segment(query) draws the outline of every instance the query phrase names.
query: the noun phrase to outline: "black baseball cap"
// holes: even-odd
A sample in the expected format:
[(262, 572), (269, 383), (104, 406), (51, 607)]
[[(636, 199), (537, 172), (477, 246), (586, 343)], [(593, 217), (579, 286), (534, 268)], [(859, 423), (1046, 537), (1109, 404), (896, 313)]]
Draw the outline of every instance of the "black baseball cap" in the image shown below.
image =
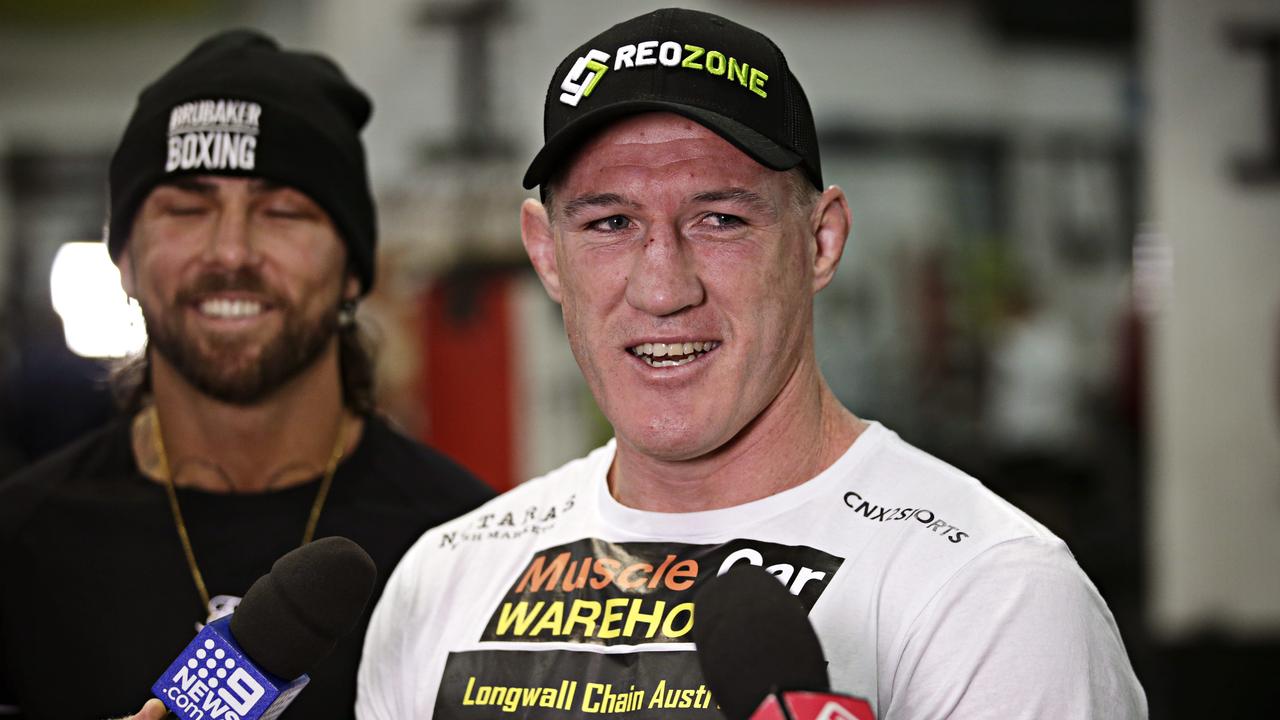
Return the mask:
[(693, 10), (670, 8), (654, 11), (613, 26), (574, 50), (559, 64), (548, 86), (544, 115), (544, 145), (529, 166), (522, 182), (525, 188), (546, 184), (583, 141), (603, 126), (625, 116), (654, 111), (667, 111), (685, 116), (715, 132), (761, 164), (777, 171), (800, 167), (817, 189), (823, 187), (816, 131), (807, 98), (779, 48), (765, 35), (717, 15)]

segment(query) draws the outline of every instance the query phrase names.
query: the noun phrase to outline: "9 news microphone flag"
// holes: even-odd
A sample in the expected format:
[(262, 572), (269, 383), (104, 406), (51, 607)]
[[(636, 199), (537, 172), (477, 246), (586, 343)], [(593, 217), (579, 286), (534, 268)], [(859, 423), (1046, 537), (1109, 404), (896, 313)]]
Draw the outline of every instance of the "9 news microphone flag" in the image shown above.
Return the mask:
[(151, 691), (180, 720), (272, 720), (279, 716), (309, 681), (307, 674), (357, 622), (372, 592), (377, 570), (372, 560), (358, 544), (341, 537), (327, 537), (303, 546), (277, 559), (270, 572), (253, 583), (235, 613), (205, 626), (155, 683)]

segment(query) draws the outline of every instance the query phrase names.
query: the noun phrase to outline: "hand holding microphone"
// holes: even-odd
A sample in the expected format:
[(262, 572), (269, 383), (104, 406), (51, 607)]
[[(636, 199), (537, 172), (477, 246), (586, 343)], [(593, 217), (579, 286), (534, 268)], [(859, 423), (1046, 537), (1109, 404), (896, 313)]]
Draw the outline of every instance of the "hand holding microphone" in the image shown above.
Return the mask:
[(153, 698), (147, 701), (137, 714), (119, 719), (122, 720), (164, 720), (164, 718), (169, 717), (167, 709), (160, 700)]
[(357, 622), (372, 592), (376, 571), (373, 561), (357, 544), (343, 537), (327, 537), (303, 546), (277, 559), (270, 571), (252, 584), (233, 615), (208, 623), (151, 688), (160, 702), (151, 699), (132, 720), (160, 720), (164, 707), (183, 720), (269, 720), (278, 716), (309, 681), (307, 674)]
[(740, 564), (700, 589), (695, 600), (697, 617), (693, 633), (706, 684), (729, 720), (876, 720), (870, 706), (865, 700), (830, 692), (830, 683), (821, 646), (804, 607), (777, 579), (759, 567)]

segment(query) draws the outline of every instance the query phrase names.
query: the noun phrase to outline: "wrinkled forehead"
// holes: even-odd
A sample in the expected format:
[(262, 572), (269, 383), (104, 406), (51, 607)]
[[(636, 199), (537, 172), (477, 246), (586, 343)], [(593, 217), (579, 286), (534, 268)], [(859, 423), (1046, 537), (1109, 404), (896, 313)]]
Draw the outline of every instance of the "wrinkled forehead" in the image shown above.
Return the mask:
[(620, 187), (635, 192), (657, 192), (666, 184), (704, 183), (711, 186), (755, 186), (772, 181), (785, 174), (765, 167), (716, 133), (693, 120), (676, 114), (659, 112), (633, 115), (603, 127), (578, 147), (550, 183), (548, 196), (558, 198), (584, 192), (616, 191)]
[(627, 116), (603, 126), (582, 144), (583, 149), (597, 145), (622, 142), (656, 143), (689, 139), (714, 138), (732, 147), (711, 129), (692, 119), (678, 114), (667, 112), (647, 112)]

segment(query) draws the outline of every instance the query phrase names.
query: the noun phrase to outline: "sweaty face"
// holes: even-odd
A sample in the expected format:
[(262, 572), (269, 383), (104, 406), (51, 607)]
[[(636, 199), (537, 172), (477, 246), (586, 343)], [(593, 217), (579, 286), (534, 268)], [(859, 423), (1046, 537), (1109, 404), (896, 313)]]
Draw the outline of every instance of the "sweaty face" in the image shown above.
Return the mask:
[(261, 180), (199, 176), (156, 187), (139, 209), (122, 264), (123, 282), (142, 307), (151, 347), (189, 383), (208, 396), (233, 404), (256, 403), (312, 365), (334, 342), (341, 296), (353, 296), (358, 289), (344, 271), (346, 251), (328, 215), (304, 193)]
[(582, 147), (557, 184), (549, 211), (558, 282), (548, 285), (561, 302), (570, 345), (596, 399), (622, 443), (656, 459), (685, 461), (722, 449), (763, 413), (783, 412), (787, 390), (812, 364), (811, 316), (814, 281), (808, 214), (797, 209), (786, 174), (765, 168), (710, 131), (685, 118), (670, 114), (645, 114), (615, 124)]

